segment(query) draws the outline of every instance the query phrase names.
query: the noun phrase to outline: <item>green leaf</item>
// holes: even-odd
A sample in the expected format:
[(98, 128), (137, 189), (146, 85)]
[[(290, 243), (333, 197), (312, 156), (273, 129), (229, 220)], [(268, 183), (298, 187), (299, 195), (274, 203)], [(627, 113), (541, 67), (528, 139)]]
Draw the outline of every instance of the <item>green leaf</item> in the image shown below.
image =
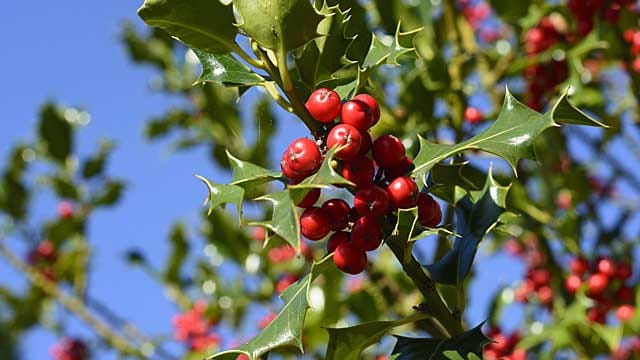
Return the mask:
[(417, 33), (423, 29), (420, 28), (404, 33), (400, 31), (400, 25), (399, 22), (394, 37), (385, 38), (381, 39), (374, 34), (372, 40), (369, 50), (361, 66), (364, 69), (374, 68), (380, 65), (385, 64), (399, 65), (398, 62), (398, 58), (403, 55), (414, 51), (413, 41)]
[(52, 103), (47, 103), (40, 109), (39, 134), (39, 138), (47, 155), (62, 164), (71, 153), (73, 148), (73, 140), (72, 127), (58, 108)]
[(248, 223), (250, 225), (262, 226), (272, 231), (290, 244), (298, 251), (300, 251), (300, 245), (301, 241), (298, 216), (296, 207), (288, 190), (271, 193), (255, 199), (256, 200), (262, 200), (271, 202), (273, 207), (273, 212), (272, 219), (267, 221), (256, 222)]
[(234, 41), (238, 30), (234, 25), (234, 18), (232, 6), (226, 6), (218, 0), (146, 0), (137, 13), (148, 25), (161, 28), (187, 45), (194, 48), (201, 49), (212, 54), (225, 54), (238, 48)]
[(426, 266), (435, 281), (442, 284), (459, 285), (470, 271), (477, 250), (477, 246), (483, 238), (496, 224), (500, 215), (505, 211), (507, 193), (510, 186), (505, 187), (498, 184), (493, 177), (490, 169), (482, 192), (476, 198), (474, 203), (469, 195), (465, 197), (456, 204), (456, 222), (457, 232), (462, 237), (456, 238), (452, 250), (433, 264)]
[(228, 350), (211, 356), (207, 359), (235, 360), (239, 354), (245, 354), (251, 360), (256, 360), (262, 355), (274, 349), (282, 347), (293, 347), (299, 349), (302, 353), (302, 331), (307, 311), (310, 307), (309, 294), (310, 286), (317, 277), (333, 266), (330, 255), (317, 263), (314, 263), (309, 274), (291, 285), (282, 293), (281, 297), (285, 304), (280, 312), (267, 327), (262, 330), (256, 337), (234, 349)]
[(559, 126), (558, 123), (563, 123), (594, 126), (605, 126), (577, 109), (567, 100), (568, 89), (556, 102), (552, 109), (545, 114), (541, 114), (520, 103), (507, 89), (502, 109), (496, 121), (489, 127), (476, 136), (457, 144), (435, 144), (419, 136), (420, 149), (414, 160), (415, 167), (413, 174), (424, 181), (426, 173), (438, 163), (447, 158), (464, 151), (477, 149), (491, 153), (501, 157), (508, 161), (514, 171), (519, 160), (523, 158), (536, 159), (534, 148), (535, 141), (547, 128)]
[(175, 223), (169, 236), (171, 247), (170, 255), (167, 261), (163, 275), (164, 280), (171, 283), (180, 284), (180, 271), (187, 257), (189, 249), (189, 245), (187, 238), (186, 230), (184, 224), (180, 223)]
[(521, 19), (527, 15), (530, 3), (528, 2), (515, 2), (508, 0), (490, 0), (491, 7), (495, 10), (499, 17), (511, 22), (516, 22)]
[[(398, 354), (397, 360), (411, 360), (442, 359), (446, 357), (450, 359), (465, 358), (472, 359), (474, 355), (482, 358), (483, 347), (492, 341), (481, 332), (482, 323), (471, 330), (451, 338), (447, 339), (421, 338), (412, 338), (400, 336), (396, 336), (397, 342), (392, 352), (393, 355)], [(459, 357), (455, 357), (456, 352)]]
[(216, 184), (201, 176), (197, 175), (195, 176), (206, 184), (208, 189), (208, 196), (204, 203), (205, 205), (209, 202), (209, 208), (208, 212), (209, 214), (217, 207), (231, 202), (236, 207), (239, 220), (241, 223), (242, 209), (242, 205), (244, 197), (244, 190), (242, 187), (235, 185)]
[(82, 167), (82, 175), (85, 179), (89, 179), (101, 174), (103, 172), (106, 160), (109, 153), (113, 147), (112, 141), (102, 140), (98, 151), (95, 155), (85, 161)]
[(306, 44), (298, 53), (295, 58), (298, 71), (302, 80), (314, 89), (321, 82), (334, 78), (334, 73), (351, 62), (344, 55), (353, 41), (355, 37), (347, 35), (346, 31), (350, 18), (350, 10), (342, 11), (338, 5), (329, 6), (324, 2), (320, 11), (325, 17), (320, 23), (318, 27), (318, 31), (321, 36)]
[(300, 47), (312, 39), (318, 36), (316, 29), (323, 17), (317, 13), (308, 0), (234, 0), (233, 3), (242, 19), (239, 25), (251, 38), (267, 49), (287, 51)]
[(456, 236), (456, 234), (443, 227), (437, 228), (427, 228), (422, 226), (418, 221), (418, 207), (408, 209), (399, 209), (396, 224), (394, 229), (391, 235), (398, 238), (404, 245), (406, 260), (410, 259), (413, 247), (415, 241), (422, 239), (430, 235), (452, 236)]
[(279, 172), (270, 170), (254, 164), (238, 159), (226, 151), (226, 154), (232, 169), (232, 180), (231, 184), (236, 185), (242, 185), (248, 183), (259, 183), (271, 181), (281, 177), (283, 175)]
[(331, 185), (349, 185), (353, 186), (354, 184), (344, 178), (336, 172), (332, 165), (336, 152), (340, 150), (340, 148), (332, 148), (327, 152), (321, 165), (317, 172), (307, 178), (298, 184), (289, 186), (289, 189), (310, 188), (331, 188)]
[(341, 328), (328, 328), (329, 336), (329, 342), (327, 347), (326, 360), (356, 360), (361, 358), (360, 355), (363, 350), (369, 346), (379, 341), (379, 339), (393, 329), (400, 326), (427, 318), (427, 315), (423, 313), (416, 313), (406, 318), (393, 321), (381, 321), (365, 323), (351, 327)]
[(115, 180), (110, 180), (103, 184), (102, 187), (98, 193), (93, 195), (91, 201), (94, 206), (109, 206), (114, 204), (120, 199), (125, 188), (125, 184), (123, 182)]
[(230, 87), (259, 85), (265, 81), (263, 77), (254, 72), (242, 63), (234, 58), (231, 54), (214, 54), (194, 48), (192, 49), (202, 65), (202, 72), (196, 83), (214, 82)]

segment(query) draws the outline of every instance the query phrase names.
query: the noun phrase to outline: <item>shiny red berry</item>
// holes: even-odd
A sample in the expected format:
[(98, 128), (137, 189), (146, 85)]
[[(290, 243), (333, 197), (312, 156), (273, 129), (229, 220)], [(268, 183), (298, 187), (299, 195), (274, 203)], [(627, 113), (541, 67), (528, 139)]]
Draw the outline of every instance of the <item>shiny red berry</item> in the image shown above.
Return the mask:
[(387, 191), (392, 204), (399, 209), (408, 209), (416, 206), (417, 198), (419, 191), (417, 185), (413, 179), (407, 176), (402, 176), (393, 180), (387, 187)]
[(381, 244), (383, 235), (381, 227), (376, 218), (367, 216), (357, 219), (353, 226), (351, 233), (351, 242), (355, 245), (366, 251), (371, 251), (377, 249)]
[(335, 155), (336, 158), (348, 161), (356, 158), (359, 154), (362, 139), (361, 134), (355, 127), (347, 124), (340, 124), (332, 128), (327, 138), (327, 148), (342, 147)]
[(303, 212), (300, 218), (300, 228), (303, 236), (310, 240), (319, 240), (325, 237), (330, 231), (331, 220), (327, 214), (323, 209), (316, 207), (310, 207)]
[(605, 291), (609, 284), (609, 279), (605, 274), (597, 273), (590, 276), (587, 281), (587, 294), (591, 296), (596, 296), (601, 294)]
[(365, 251), (351, 243), (343, 243), (336, 248), (334, 252), (333, 259), (334, 263), (338, 269), (348, 274), (352, 274), (353, 275), (361, 273), (365, 269), (367, 262), (367, 257)]
[(634, 294), (632, 288), (631, 288), (627, 286), (622, 286), (616, 291), (615, 296), (616, 300), (622, 303), (628, 303), (633, 301)]
[(579, 276), (575, 274), (571, 274), (566, 278), (565, 283), (565, 287), (569, 293), (574, 294), (578, 291), (582, 284), (582, 280)]
[(376, 185), (369, 185), (358, 190), (354, 197), (354, 207), (359, 216), (371, 216), (378, 217), (386, 214), (389, 209), (389, 200), (387, 192), (382, 188)]
[(335, 91), (324, 88), (320, 88), (313, 92), (308, 99), (305, 105), (307, 110), (314, 119), (323, 123), (332, 123), (340, 113), (342, 106), (341, 100), (339, 96)]
[(340, 245), (344, 243), (348, 243), (350, 240), (350, 235), (348, 232), (344, 231), (337, 231), (329, 238), (326, 245), (327, 249), (327, 252), (330, 253), (334, 252), (336, 248)]
[(367, 131), (363, 131), (365, 132), (361, 132), (361, 139), (362, 137), (361, 144), (359, 154), (359, 155), (364, 156), (371, 150), (372, 145), (372, 141), (371, 134)]
[(412, 159), (406, 156), (401, 162), (401, 163), (394, 167), (385, 169), (385, 177), (388, 179), (394, 179), (401, 176), (406, 175), (410, 170), (413, 163)]
[(283, 156), (284, 164), (281, 163), (282, 168), (288, 167), (293, 173), (303, 175), (309, 175), (316, 171), (320, 166), (322, 162), (322, 156), (316, 143), (308, 138), (299, 138), (291, 143), (286, 150)]
[(355, 100), (359, 100), (363, 102), (368, 106), (372, 113), (373, 121), (372, 127), (373, 126), (379, 121), (380, 117), (380, 108), (378, 102), (371, 95), (365, 94), (359, 94), (354, 97)]
[(331, 230), (335, 231), (344, 229), (348, 224), (349, 216), (351, 209), (347, 202), (341, 199), (337, 198), (333, 198), (328, 200), (323, 203), (322, 208), (329, 217), (331, 221)]
[(581, 275), (585, 273), (589, 270), (589, 264), (588, 260), (582, 257), (576, 257), (571, 260), (569, 265), (570, 269), (573, 274)]
[(392, 168), (401, 164), (405, 157), (405, 148), (401, 141), (396, 136), (386, 134), (375, 140), (372, 146), (372, 151), (374, 159), (378, 165), (383, 168)]
[(344, 124), (348, 124), (363, 132), (368, 130), (374, 123), (373, 111), (369, 107), (364, 101), (354, 99), (344, 103), (341, 112), (341, 122)]
[(472, 124), (476, 124), (481, 122), (483, 119), (483, 117), (481, 113), (477, 108), (473, 107), (469, 107), (465, 109), (464, 113), (464, 117), (466, 121)]
[(547, 305), (551, 303), (553, 299), (553, 290), (548, 286), (543, 286), (537, 290), (537, 296), (540, 303)]
[(297, 206), (301, 208), (308, 208), (314, 206), (317, 201), (319, 198), (321, 193), (321, 189), (319, 188), (311, 188), (307, 193), (300, 202), (297, 203)]
[(632, 274), (632, 269), (629, 263), (621, 263), (617, 264), (617, 270), (615, 276), (617, 278), (624, 281), (630, 278)]
[(343, 177), (358, 186), (365, 186), (372, 183), (375, 173), (375, 169), (373, 161), (368, 158), (364, 157), (360, 157), (348, 162), (343, 163), (342, 175)]
[(597, 266), (597, 271), (602, 274), (606, 275), (608, 277), (613, 277), (616, 273), (616, 265), (614, 261), (610, 258), (603, 258), (598, 261)]
[(632, 319), (634, 315), (635, 311), (635, 308), (631, 305), (626, 304), (619, 306), (616, 310), (616, 317), (622, 322), (626, 322)]
[(587, 317), (589, 321), (597, 323), (604, 324), (606, 321), (606, 311), (602, 308), (598, 306), (590, 308), (587, 312)]
[(439, 204), (434, 198), (429, 195), (425, 193), (420, 193), (417, 200), (418, 212), (418, 217), (419, 223), (423, 226), (431, 228), (435, 227), (439, 225), (442, 219), (442, 212)]

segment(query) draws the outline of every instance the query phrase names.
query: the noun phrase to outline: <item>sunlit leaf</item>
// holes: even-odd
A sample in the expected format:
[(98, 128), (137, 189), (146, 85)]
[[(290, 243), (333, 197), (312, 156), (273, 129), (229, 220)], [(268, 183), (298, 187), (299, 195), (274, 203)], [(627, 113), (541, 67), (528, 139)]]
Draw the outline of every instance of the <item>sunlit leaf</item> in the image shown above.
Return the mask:
[(271, 202), (273, 207), (272, 219), (265, 221), (248, 223), (250, 225), (255, 225), (264, 227), (270, 230), (282, 238), (294, 247), (299, 252), (301, 239), (297, 209), (288, 190), (271, 193), (258, 198), (255, 200), (262, 200)]
[(230, 203), (236, 206), (239, 220), (241, 222), (242, 209), (242, 205), (244, 197), (244, 190), (242, 187), (235, 185), (216, 184), (201, 176), (197, 175), (195, 176), (205, 183), (208, 189), (208, 195), (204, 205), (209, 204), (209, 214), (216, 207)]
[(196, 54), (202, 65), (202, 72), (196, 83), (213, 82), (219, 83), (225, 86), (247, 86), (258, 85), (264, 82), (264, 78), (254, 72), (244, 64), (237, 60), (230, 54), (213, 54), (199, 49), (193, 48), (194, 53)]

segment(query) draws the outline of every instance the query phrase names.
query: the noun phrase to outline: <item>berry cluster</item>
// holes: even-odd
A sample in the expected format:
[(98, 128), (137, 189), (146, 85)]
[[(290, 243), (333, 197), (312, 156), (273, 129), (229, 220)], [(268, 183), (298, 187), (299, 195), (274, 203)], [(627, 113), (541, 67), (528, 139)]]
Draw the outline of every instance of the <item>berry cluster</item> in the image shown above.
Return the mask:
[(330, 89), (318, 89), (312, 93), (305, 106), (312, 117), (323, 125), (327, 131), (326, 141), (319, 144), (306, 138), (297, 139), (290, 144), (283, 155), (281, 162), (282, 171), (292, 184), (297, 184), (316, 172), (320, 168), (324, 153), (333, 148), (337, 148), (334, 167), (346, 179), (355, 184), (348, 189), (354, 196), (353, 207), (341, 198), (331, 198), (319, 206), (315, 206), (321, 194), (320, 188), (311, 189), (297, 205), (305, 209), (300, 218), (301, 235), (312, 241), (321, 240), (334, 231), (327, 243), (327, 250), (334, 253), (333, 261), (339, 269), (348, 274), (357, 274), (363, 271), (367, 263), (366, 252), (375, 250), (382, 243), (383, 235), (381, 221), (395, 210), (418, 207), (420, 224), (427, 227), (433, 227), (439, 224), (442, 216), (439, 205), (430, 195), (420, 192), (415, 181), (407, 175), (413, 166), (411, 158), (407, 157), (404, 145), (399, 139), (391, 135), (382, 135), (373, 142), (369, 130), (380, 119), (380, 109), (376, 100), (370, 95), (360, 94), (343, 104), (338, 94)]
[(89, 359), (89, 353), (88, 349), (86, 345), (82, 340), (74, 338), (65, 338), (59, 343), (55, 345), (51, 348), (50, 353), (51, 357), (55, 360), (85, 360)]
[(631, 67), (636, 73), (640, 74), (640, 29), (628, 29), (624, 31), (623, 37), (625, 41), (630, 44), (631, 48), (630, 50), (632, 55), (634, 59), (632, 60)]
[(634, 1), (632, 0), (615, 0), (611, 1), (599, 0), (569, 0), (567, 5), (573, 16), (577, 24), (577, 34), (583, 37), (593, 30), (595, 19), (598, 16), (605, 21), (611, 24), (616, 24), (619, 20), (621, 11), (626, 7), (632, 5)]
[(535, 300), (537, 303), (548, 307), (552, 304), (554, 293), (551, 284), (551, 273), (548, 269), (548, 260), (546, 255), (539, 249), (538, 239), (533, 233), (523, 237), (524, 247), (517, 239), (509, 239), (505, 244), (505, 250), (512, 255), (519, 257), (526, 261), (527, 267), (525, 278), (515, 289), (514, 294), (515, 300), (523, 303)]
[(516, 348), (516, 344), (521, 340), (521, 336), (518, 332), (514, 332), (509, 336), (503, 333), (499, 327), (492, 327), (486, 335), (494, 341), (484, 348), (484, 359), (489, 360), (495, 360), (499, 359), (510, 360), (524, 360), (528, 357), (526, 351), (523, 349)]
[(58, 257), (57, 251), (53, 243), (47, 239), (38, 244), (35, 248), (31, 249), (27, 254), (27, 262), (32, 266), (38, 269), (43, 276), (51, 281), (56, 281), (57, 279), (54, 268)]
[[(524, 76), (528, 86), (526, 96), (526, 102), (528, 106), (536, 110), (541, 110), (543, 106), (544, 94), (564, 81), (568, 75), (568, 67), (565, 59), (557, 60), (555, 59), (548, 63), (539, 63), (530, 66), (525, 69)], [(564, 39), (564, 35), (559, 31), (557, 26), (549, 16), (545, 16), (539, 21), (538, 25), (529, 29), (525, 35), (525, 48), (526, 56), (531, 58), (540, 53), (545, 51)]]
[(493, 42), (503, 37), (503, 31), (497, 23), (497, 19), (493, 16), (490, 4), (486, 1), (482, 0), (478, 1), (466, 0), (458, 0), (458, 4), (465, 18), (469, 24), (474, 30), (478, 36), (478, 38), (484, 42), (489, 43)]
[(176, 340), (184, 342), (189, 346), (190, 350), (197, 351), (203, 351), (208, 349), (212, 346), (216, 345), (220, 343), (220, 337), (216, 334), (211, 332), (210, 329), (215, 322), (207, 319), (205, 315), (207, 308), (207, 304), (203, 301), (199, 301), (194, 304), (192, 308), (184, 313), (175, 315), (172, 321), (174, 329), (174, 335)]
[(617, 318), (623, 322), (628, 320), (634, 315), (635, 309), (633, 305), (633, 289), (624, 282), (632, 276), (632, 267), (627, 263), (617, 262), (607, 257), (601, 258), (590, 264), (588, 260), (579, 256), (571, 260), (570, 265), (571, 274), (565, 280), (565, 287), (569, 293), (575, 294), (584, 284), (586, 288), (586, 295), (597, 303), (588, 311), (587, 316), (590, 321), (605, 324), (607, 314), (615, 305)]

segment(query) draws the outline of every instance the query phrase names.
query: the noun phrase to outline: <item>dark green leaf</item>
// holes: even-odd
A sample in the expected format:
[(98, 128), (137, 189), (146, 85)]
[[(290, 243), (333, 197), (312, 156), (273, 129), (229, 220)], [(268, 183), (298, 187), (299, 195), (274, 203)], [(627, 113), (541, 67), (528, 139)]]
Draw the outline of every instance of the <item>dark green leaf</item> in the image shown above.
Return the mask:
[(110, 180), (103, 184), (102, 187), (98, 193), (93, 195), (91, 201), (94, 206), (109, 206), (113, 205), (119, 201), (125, 188), (125, 184), (123, 182), (115, 180)]
[(167, 261), (163, 275), (165, 281), (180, 285), (180, 275), (181, 269), (187, 257), (189, 249), (189, 245), (187, 238), (186, 230), (183, 224), (179, 223), (175, 223), (172, 229), (169, 238), (171, 245), (171, 249), (169, 258)]
[(226, 154), (230, 165), (232, 169), (232, 180), (231, 184), (236, 185), (244, 185), (248, 183), (258, 183), (271, 181), (281, 177), (282, 175), (280, 172), (269, 170), (257, 165), (244, 161), (238, 159), (232, 155), (227, 150)]
[(316, 28), (323, 17), (317, 13), (308, 0), (234, 0), (233, 3), (242, 19), (239, 25), (247, 34), (266, 49), (288, 51), (300, 47), (310, 40), (318, 36)]
[(82, 167), (82, 175), (85, 179), (89, 179), (95, 176), (100, 175), (103, 171), (107, 156), (113, 147), (113, 144), (109, 141), (101, 141), (99, 150), (97, 154), (90, 158), (85, 161)]
[(500, 17), (508, 21), (513, 21), (515, 22), (523, 18), (528, 13), (528, 9), (530, 4), (529, 2), (515, 2), (507, 0), (490, 0), (489, 2), (498, 15)]
[(45, 153), (51, 158), (62, 164), (71, 153), (73, 148), (73, 141), (72, 126), (65, 118), (58, 108), (53, 103), (47, 103), (40, 109), (39, 132), (39, 137)]
[(242, 205), (244, 197), (244, 190), (242, 187), (235, 185), (216, 184), (201, 176), (197, 175), (195, 176), (206, 184), (208, 189), (208, 195), (205, 201), (205, 206), (208, 202), (209, 206), (208, 214), (210, 214), (215, 207), (229, 203), (233, 204), (236, 207), (239, 220), (241, 223), (242, 209)]
[(232, 6), (223, 5), (219, 0), (146, 0), (138, 11), (138, 15), (149, 25), (162, 28), (188, 46), (206, 51), (212, 54), (225, 54), (236, 49), (235, 39), (237, 32), (234, 22)]
[(400, 336), (396, 336), (397, 342), (392, 352), (393, 355), (399, 355), (396, 360), (429, 360), (444, 359), (446, 355), (451, 360), (449, 351), (456, 352), (461, 355), (463, 359), (467, 359), (472, 355), (478, 356), (482, 358), (483, 347), (492, 341), (481, 332), (481, 324), (470, 330), (457, 336), (447, 339), (421, 338), (411, 338)]
[(56, 194), (60, 197), (69, 199), (78, 200), (79, 198), (79, 194), (78, 190), (76, 186), (70, 179), (61, 177), (58, 176), (50, 178), (51, 184)]
[(282, 238), (294, 247), (298, 252), (300, 249), (300, 231), (297, 210), (289, 191), (285, 190), (268, 194), (258, 198), (255, 200), (262, 200), (271, 202), (273, 207), (273, 214), (271, 220), (250, 223), (249, 225), (255, 225), (264, 227), (270, 230)]
[(212, 82), (219, 83), (225, 86), (247, 86), (258, 85), (264, 82), (263, 78), (239, 61), (234, 58), (231, 54), (213, 54), (199, 49), (193, 48), (194, 53), (196, 54), (202, 65), (202, 72), (196, 83)]
[(457, 232), (461, 237), (456, 239), (452, 250), (433, 264), (426, 266), (434, 280), (439, 283), (454, 285), (459, 285), (469, 272), (476, 254), (478, 244), (483, 238), (496, 224), (500, 215), (505, 211), (505, 206), (506, 197), (509, 187), (504, 187), (495, 182), (490, 170), (485, 185), (482, 191), (473, 203), (470, 196), (465, 197), (456, 204), (456, 224)]
[(414, 50), (413, 45), (413, 41), (416, 35), (421, 29), (417, 29), (407, 32), (400, 32), (400, 25), (398, 24), (397, 30), (393, 37), (380, 39), (374, 33), (370, 47), (370, 48), (361, 66), (364, 69), (374, 68), (383, 64), (387, 64), (398, 65), (398, 58), (403, 55), (409, 53)]
[(515, 99), (507, 89), (503, 107), (496, 121), (488, 128), (472, 138), (457, 144), (435, 144), (419, 136), (420, 150), (414, 161), (415, 167), (413, 174), (418, 178), (424, 179), (426, 174), (434, 165), (447, 158), (466, 150), (477, 149), (497, 155), (507, 160), (514, 170), (519, 160), (523, 158), (535, 159), (534, 142), (546, 129), (556, 126), (560, 123), (565, 123), (595, 126), (604, 126), (601, 123), (589, 117), (571, 105), (567, 98), (567, 91), (562, 95), (548, 113), (541, 114), (527, 107)]
[(393, 329), (400, 326), (427, 318), (427, 315), (423, 313), (417, 313), (406, 318), (394, 321), (382, 321), (366, 323), (351, 327), (343, 328), (328, 328), (330, 339), (327, 347), (326, 360), (356, 360), (361, 358), (360, 355), (363, 350), (369, 346), (379, 341), (379, 339)]
[(274, 349), (285, 347), (293, 347), (302, 351), (302, 331), (305, 319), (306, 313), (310, 306), (308, 294), (311, 285), (316, 278), (332, 266), (331, 256), (328, 256), (312, 266), (310, 273), (290, 286), (282, 293), (281, 297), (285, 304), (280, 312), (267, 327), (262, 330), (256, 337), (234, 349), (225, 351), (211, 356), (207, 359), (235, 360), (239, 354), (245, 354), (251, 360), (256, 360), (262, 355)]

